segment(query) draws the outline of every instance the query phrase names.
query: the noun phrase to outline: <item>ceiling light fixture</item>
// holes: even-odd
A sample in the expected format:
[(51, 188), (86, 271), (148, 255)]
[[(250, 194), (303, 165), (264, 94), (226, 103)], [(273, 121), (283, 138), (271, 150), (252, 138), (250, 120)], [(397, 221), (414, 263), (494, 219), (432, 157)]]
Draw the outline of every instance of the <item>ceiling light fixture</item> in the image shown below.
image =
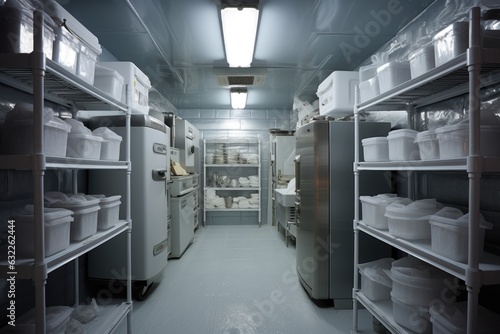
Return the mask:
[(230, 90), (231, 106), (234, 109), (244, 109), (246, 105), (247, 95), (247, 89), (245, 88), (233, 88)]
[(222, 9), (221, 14), (222, 25), (227, 61), (230, 67), (250, 67), (253, 57), (258, 21), (259, 11), (257, 8), (258, 2), (254, 3), (240, 3), (237, 8), (230, 4), (221, 4)]

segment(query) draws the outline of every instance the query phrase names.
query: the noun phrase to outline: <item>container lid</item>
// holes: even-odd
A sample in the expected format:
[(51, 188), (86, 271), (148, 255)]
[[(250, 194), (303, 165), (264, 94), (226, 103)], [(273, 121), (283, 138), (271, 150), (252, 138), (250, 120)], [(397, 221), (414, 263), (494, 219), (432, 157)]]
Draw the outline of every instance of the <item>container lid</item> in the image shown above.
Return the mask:
[(418, 132), (418, 131), (411, 129), (397, 129), (399, 130), (394, 130), (389, 132), (387, 138), (390, 139), (402, 137), (408, 137), (415, 138)]
[(80, 194), (73, 195), (67, 196), (65, 194), (57, 192), (50, 192), (45, 194), (45, 202), (47, 206), (52, 207), (74, 209), (85, 208), (87, 207), (98, 206), (100, 200), (92, 196)]
[(71, 126), (61, 119), (56, 117), (53, 118), (44, 125), (50, 127), (59, 129), (64, 131), (68, 133), (71, 131)]
[(70, 118), (72, 119), (66, 119), (65, 122), (67, 122), (70, 126), (71, 124), (71, 134), (83, 134), (92, 135), (92, 134), (91, 130), (84, 125), (81, 121), (74, 119)]
[[(439, 303), (431, 307), (429, 311), (431, 316), (431, 320), (435, 320), (440, 323), (452, 333), (460, 333), (464, 332), (467, 325), (467, 302), (459, 302), (457, 303)], [(498, 329), (500, 326), (500, 318), (497, 314), (486, 308), (478, 304), (478, 334), (490, 334), (498, 333)]]
[(64, 24), (67, 29), (73, 34), (82, 42), (92, 49), (99, 55), (102, 53), (102, 50), (97, 37), (93, 34), (82, 24), (61, 6), (60, 4), (53, 0), (45, 0), (45, 10), (51, 17), (55, 22), (58, 26)]
[(388, 140), (387, 137), (372, 137), (368, 138), (362, 139), (362, 145), (366, 145), (381, 144), (387, 144)]
[(460, 21), (452, 24), (443, 29), (437, 33), (436, 34), (433, 39), (437, 40), (451, 36), (455, 34), (467, 34), (468, 32), (469, 26), (469, 22), (467, 21)]
[(436, 139), (436, 132), (433, 128), (432, 130), (422, 131), (417, 133), (415, 138), (415, 142), (421, 142), (425, 141), (434, 140)]
[(93, 135), (101, 137), (104, 139), (112, 141), (117, 141), (121, 142), (122, 141), (122, 137), (117, 134), (113, 131), (111, 130), (107, 127), (100, 127), (91, 132)]
[(379, 73), (388, 69), (393, 69), (391, 68), (398, 69), (409, 69), (409, 62), (407, 61), (398, 62), (394, 61), (390, 61), (392, 62), (388, 62), (382, 65), (377, 68), (377, 73)]
[(397, 195), (396, 194), (388, 193), (386, 194), (379, 194), (375, 196), (360, 196), (360, 201), (371, 204), (380, 205), (386, 205), (403, 198), (397, 197)]
[(438, 135), (446, 134), (450, 132), (467, 131), (468, 133), (469, 127), (468, 123), (456, 123), (458, 124), (447, 125), (436, 129), (435, 131), (436, 135), (440, 136)]
[[(5, 121), (5, 125), (7, 126), (14, 123), (28, 121), (32, 124), (33, 118), (33, 104), (22, 102), (24, 103), (17, 103), (13, 109), (6, 114)], [(54, 113), (52, 109), (48, 107), (44, 107), (43, 113), (42, 120), (44, 124), (48, 122), (54, 118)]]
[(103, 138), (89, 134), (70, 133), (68, 135), (69, 138), (84, 140), (90, 140), (102, 142), (103, 140)]
[(434, 199), (422, 199), (410, 203), (406, 205), (401, 202), (396, 202), (389, 204), (386, 208), (386, 212), (385, 216), (392, 218), (419, 217), (422, 219), (429, 218), (443, 206)]
[[(50, 208), (46, 207), (44, 210), (44, 224), (48, 226), (54, 226), (66, 221), (61, 220), (61, 218), (71, 217), (73, 213), (72, 211), (62, 208)], [(22, 221), (21, 217), (26, 218), (32, 218), (34, 214), (34, 205), (26, 205), (24, 209), (18, 214), (12, 216), (17, 221)]]
[(391, 258), (383, 258), (378, 260), (367, 263), (359, 264), (358, 265), (359, 270), (361, 274), (367, 277), (376, 282), (388, 287), (392, 287), (392, 279), (388, 276), (387, 271), (390, 270), (392, 263), (395, 260)]
[(440, 279), (450, 277), (447, 273), (420, 260), (414, 257), (407, 256), (392, 262), (391, 270), (391, 274), (399, 274), (415, 278), (428, 279)]
[[(68, 321), (70, 316), (73, 311), (73, 308), (68, 306), (52, 306), (46, 308), (46, 328), (48, 332), (55, 329), (62, 324)], [(19, 317), (16, 323), (16, 328), (20, 330), (20, 332), (31, 331), (35, 329), (35, 308), (31, 309), (31, 310)]]

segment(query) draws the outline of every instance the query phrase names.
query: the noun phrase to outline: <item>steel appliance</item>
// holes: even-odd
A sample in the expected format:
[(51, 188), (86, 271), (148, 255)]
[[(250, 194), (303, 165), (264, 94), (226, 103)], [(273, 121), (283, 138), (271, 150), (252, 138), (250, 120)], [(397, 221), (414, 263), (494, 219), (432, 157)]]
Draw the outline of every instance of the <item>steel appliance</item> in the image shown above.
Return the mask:
[[(328, 306), (333, 303), (335, 308), (352, 308), (352, 301), (354, 244), (353, 246), (354, 188), (353, 163), (354, 159), (354, 122), (315, 120), (297, 129), (296, 134), (296, 215), (297, 233), (296, 240), (297, 270), (300, 282), (314, 302)], [(362, 174), (363, 180), (360, 194), (388, 193), (390, 189), (390, 183), (379, 171)], [(360, 263), (391, 255), (389, 247), (368, 237), (361, 244), (368, 253), (360, 251)], [(367, 137), (386, 136), (390, 129), (390, 123), (374, 123), (362, 122), (360, 126), (360, 140)]]
[[(170, 151), (167, 145), (170, 135), (170, 129), (163, 123), (150, 115), (131, 115), (130, 137), (131, 141), (131, 161), (132, 165), (131, 184), (132, 250), (132, 279), (137, 292), (136, 297), (144, 297), (156, 278), (163, 270), (167, 264), (168, 255), (167, 250), (168, 229), (167, 225), (169, 210), (167, 198), (168, 184), (170, 178), (169, 157)], [(125, 253), (116, 251), (123, 248), (120, 243), (125, 243), (127, 235), (123, 234), (90, 252), (88, 260), (88, 274), (90, 278), (125, 280)], [(121, 174), (113, 171), (90, 171), (89, 178), (89, 187), (90, 193), (99, 193), (113, 195), (119, 194), (125, 196), (125, 182), (121, 178)], [(125, 136), (125, 118), (121, 116), (102, 116), (89, 119), (89, 128), (95, 128), (106, 126), (121, 136)], [(121, 206), (120, 216), (125, 217), (124, 213)], [(125, 145), (121, 145), (122, 157)]]

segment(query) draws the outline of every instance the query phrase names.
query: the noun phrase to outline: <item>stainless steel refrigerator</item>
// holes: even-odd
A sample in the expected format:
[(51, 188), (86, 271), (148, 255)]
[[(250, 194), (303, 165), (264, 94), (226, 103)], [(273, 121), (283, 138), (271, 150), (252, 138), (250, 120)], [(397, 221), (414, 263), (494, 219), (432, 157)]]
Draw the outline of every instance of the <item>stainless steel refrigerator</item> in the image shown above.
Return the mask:
[[(300, 282), (313, 301), (323, 306), (333, 306), (340, 309), (352, 307), (353, 268), (354, 247), (353, 242), (354, 193), (353, 163), (354, 159), (354, 122), (316, 120), (297, 129), (296, 134), (296, 192), (297, 196), (296, 211), (297, 235), (296, 240), (297, 270)], [(362, 179), (360, 193), (373, 195), (390, 192), (390, 179), (381, 172), (361, 173)], [(389, 247), (371, 238), (361, 235), (364, 249), (360, 249), (360, 263), (391, 255)], [(390, 123), (361, 122), (360, 127), (360, 140), (367, 137), (386, 136), (390, 129)]]

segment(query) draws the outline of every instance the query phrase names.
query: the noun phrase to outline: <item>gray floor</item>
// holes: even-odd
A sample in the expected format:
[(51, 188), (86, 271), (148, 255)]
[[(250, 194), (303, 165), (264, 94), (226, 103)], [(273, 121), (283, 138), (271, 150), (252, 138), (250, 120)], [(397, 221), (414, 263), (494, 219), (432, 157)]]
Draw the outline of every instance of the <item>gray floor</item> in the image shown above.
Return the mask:
[[(179, 260), (170, 260), (160, 282), (150, 296), (144, 302), (134, 302), (133, 323), (133, 333), (150, 334), (170, 333), (175, 334), (206, 333), (236, 334), (271, 333), (277, 334), (304, 333), (320, 334), (350, 333), (352, 326), (352, 311), (317, 307), (309, 300), (307, 295), (298, 282), (295, 269), (295, 247), (292, 241), (286, 248), (283, 235), (277, 231), (275, 226), (220, 226), (214, 225), (200, 228), (196, 231), (194, 242)], [(372, 329), (372, 318), (366, 310), (360, 310), (359, 328), (361, 333), (374, 333)]]

